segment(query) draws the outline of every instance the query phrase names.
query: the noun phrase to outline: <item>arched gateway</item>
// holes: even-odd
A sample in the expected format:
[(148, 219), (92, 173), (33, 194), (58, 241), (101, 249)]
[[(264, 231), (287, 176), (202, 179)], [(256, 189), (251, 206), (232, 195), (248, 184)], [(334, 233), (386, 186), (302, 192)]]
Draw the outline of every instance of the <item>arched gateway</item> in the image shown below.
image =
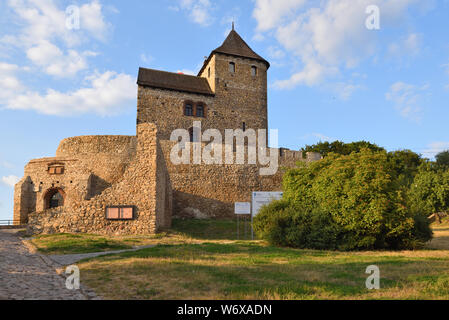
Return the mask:
[(46, 209), (50, 209), (59, 207), (64, 206), (65, 196), (66, 196), (64, 191), (60, 188), (50, 188), (46, 193), (44, 197), (44, 208)]

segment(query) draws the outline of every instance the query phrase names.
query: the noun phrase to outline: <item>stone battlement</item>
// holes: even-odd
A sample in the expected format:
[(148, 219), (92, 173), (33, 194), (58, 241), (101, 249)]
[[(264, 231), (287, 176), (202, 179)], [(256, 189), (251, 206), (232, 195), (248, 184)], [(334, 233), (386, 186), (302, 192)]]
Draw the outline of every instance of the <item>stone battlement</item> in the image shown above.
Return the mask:
[(118, 154), (129, 153), (135, 150), (136, 144), (137, 143), (136, 136), (85, 136), (73, 137), (62, 140), (56, 152), (56, 157), (71, 156), (77, 157), (80, 155), (104, 153), (109, 154)]

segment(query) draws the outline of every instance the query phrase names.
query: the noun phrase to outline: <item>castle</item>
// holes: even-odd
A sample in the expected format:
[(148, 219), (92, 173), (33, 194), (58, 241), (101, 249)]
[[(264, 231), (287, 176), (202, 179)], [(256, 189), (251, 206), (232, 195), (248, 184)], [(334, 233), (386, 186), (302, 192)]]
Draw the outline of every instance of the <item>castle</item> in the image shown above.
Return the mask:
[[(150, 234), (171, 226), (172, 216), (199, 218), (217, 218), (233, 216), (234, 203), (250, 201), (252, 191), (280, 191), (282, 187), (282, 169), (272, 176), (259, 175), (260, 164), (172, 164), (170, 153), (177, 141), (169, 141), (173, 131), (181, 128), (193, 135), (193, 123), (201, 122), (201, 130), (216, 129), (224, 135), (226, 129), (259, 130), (268, 129), (267, 98), (267, 73), (270, 63), (254, 52), (233, 28), (222, 45), (211, 52), (197, 76), (140, 68), (137, 82), (138, 86), (137, 121), (136, 136), (86, 136), (69, 138), (62, 141), (57, 149), (55, 157), (31, 160), (25, 167), (24, 178), (15, 186), (14, 203), (14, 220), (27, 225), (29, 233), (87, 232), (101, 234)], [(312, 161), (320, 159), (319, 154), (307, 154), (304, 158), (301, 152), (275, 148), (280, 167), (293, 167), (297, 161)], [(205, 144), (197, 141), (202, 149)]]

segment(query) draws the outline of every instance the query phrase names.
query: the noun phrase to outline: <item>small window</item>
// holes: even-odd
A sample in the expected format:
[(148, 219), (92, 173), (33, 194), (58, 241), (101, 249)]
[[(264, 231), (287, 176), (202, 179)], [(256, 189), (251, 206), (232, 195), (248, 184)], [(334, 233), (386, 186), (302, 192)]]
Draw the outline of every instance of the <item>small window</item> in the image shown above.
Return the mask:
[(230, 62), (229, 65), (229, 70), (231, 73), (235, 73), (235, 64), (234, 62)]
[(52, 175), (62, 175), (64, 172), (64, 166), (58, 165), (52, 165), (48, 167), (48, 173)]
[(208, 71), (208, 76), (210, 79), (211, 73), (210, 67), (209, 66)]
[(251, 74), (253, 77), (257, 76), (257, 67), (253, 66), (251, 68)]
[(204, 106), (200, 104), (198, 106), (197, 104), (196, 111), (196, 116), (199, 117), (204, 117)]
[(193, 116), (193, 104), (189, 103), (186, 103), (184, 112), (185, 116)]
[(134, 219), (134, 207), (107, 207), (106, 210), (106, 219), (111, 220), (130, 220)]
[(244, 133), (246, 130), (246, 122), (243, 122), (242, 129)]

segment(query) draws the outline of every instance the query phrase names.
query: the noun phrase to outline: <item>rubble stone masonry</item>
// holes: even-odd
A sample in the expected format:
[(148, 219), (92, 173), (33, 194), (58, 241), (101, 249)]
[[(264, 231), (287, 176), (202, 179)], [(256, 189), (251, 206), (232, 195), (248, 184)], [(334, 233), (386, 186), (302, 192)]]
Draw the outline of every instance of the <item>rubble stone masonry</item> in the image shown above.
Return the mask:
[[(163, 72), (141, 68), (138, 79), (136, 136), (88, 136), (69, 138), (61, 141), (54, 157), (32, 160), (25, 167), (23, 179), (15, 186), (14, 203), (14, 220), (23, 224), (28, 223), (29, 234), (75, 232), (102, 234), (150, 234), (171, 226), (172, 216), (196, 218), (213, 218), (232, 217), (234, 203), (250, 201), (252, 191), (282, 191), (282, 175), (286, 168), (294, 167), (298, 161), (316, 161), (322, 157), (318, 154), (308, 154), (304, 159), (301, 152), (284, 149), (274, 151), (279, 153), (279, 169), (275, 175), (269, 176), (260, 175), (260, 165), (244, 164), (191, 164), (175, 165), (171, 162), (170, 153), (176, 142), (169, 141), (173, 131), (179, 129), (190, 130), (198, 120), (203, 132), (208, 129), (218, 129), (225, 139), (225, 129), (239, 129), (268, 130), (267, 83), (267, 72), (270, 64), (251, 50), (233, 29), (221, 47), (213, 51), (204, 64), (198, 77)], [(129, 220), (107, 220), (106, 211), (109, 206), (134, 208), (134, 217)], [(204, 114), (185, 112), (185, 105), (204, 106)]]

